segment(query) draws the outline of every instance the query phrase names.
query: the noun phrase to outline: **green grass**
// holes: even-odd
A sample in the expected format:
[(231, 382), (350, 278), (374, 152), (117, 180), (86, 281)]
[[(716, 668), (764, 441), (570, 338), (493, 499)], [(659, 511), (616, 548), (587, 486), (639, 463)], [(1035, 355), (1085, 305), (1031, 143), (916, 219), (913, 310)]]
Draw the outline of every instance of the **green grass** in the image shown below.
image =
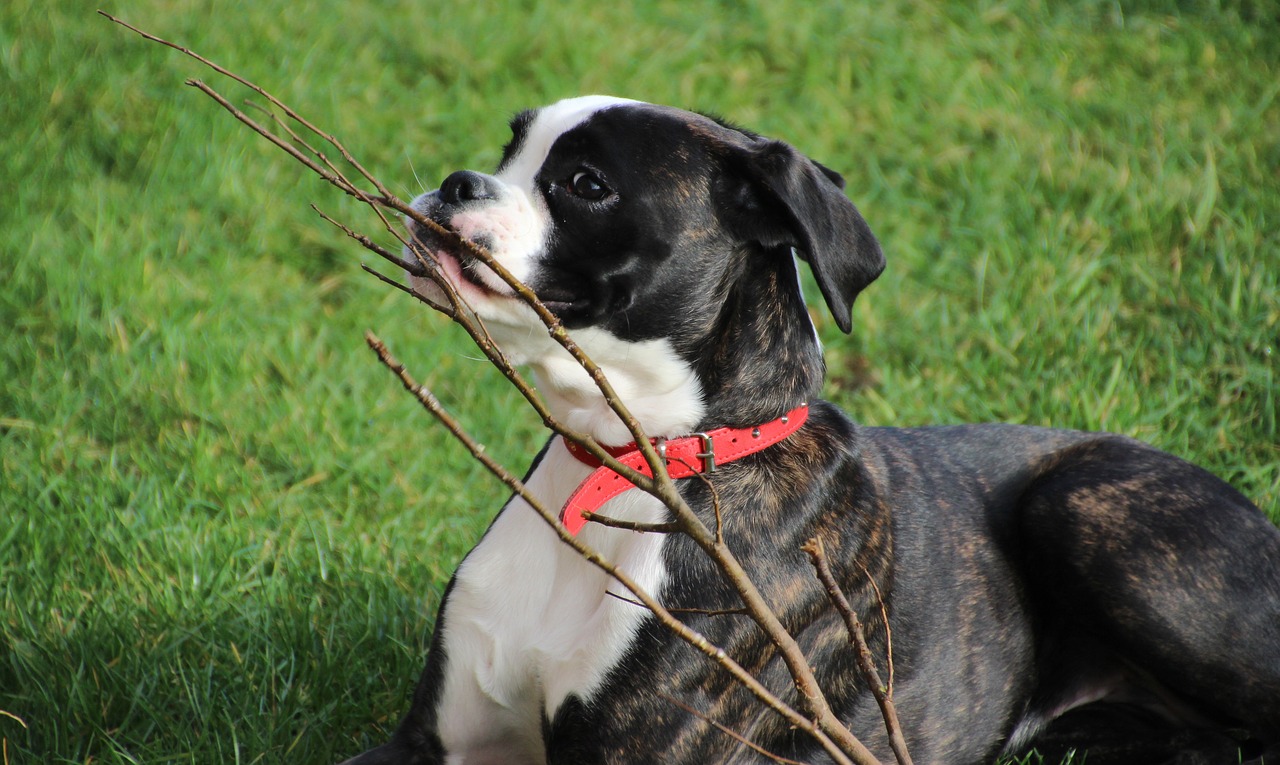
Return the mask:
[[(443, 582), (504, 496), (374, 363), (361, 337), (371, 327), (468, 422), (497, 456), (520, 468), (539, 440), (537, 423), (453, 329), (358, 270), (364, 256), (310, 213), (309, 202), (373, 228), (369, 219), (181, 83), (212, 74), (95, 16), (92, 3), (8, 0), (0, 13), (0, 501), (0, 763), (312, 763), (339, 759), (380, 738), (404, 708)], [(258, 80), (347, 141), (371, 169), (408, 197), (457, 168), (492, 166), (514, 110), (581, 92), (607, 92), (709, 110), (789, 141), (838, 170), (888, 251), (889, 271), (858, 301), (852, 338), (822, 321), (832, 369), (828, 394), (869, 424), (999, 420), (1127, 432), (1212, 468), (1276, 515), (1280, 508), (1280, 177), (1280, 7), (1275, 2), (1179, 3), (648, 2), (628, 7), (576, 0), (554, 4), (281, 2), (138, 1), (105, 8)]]

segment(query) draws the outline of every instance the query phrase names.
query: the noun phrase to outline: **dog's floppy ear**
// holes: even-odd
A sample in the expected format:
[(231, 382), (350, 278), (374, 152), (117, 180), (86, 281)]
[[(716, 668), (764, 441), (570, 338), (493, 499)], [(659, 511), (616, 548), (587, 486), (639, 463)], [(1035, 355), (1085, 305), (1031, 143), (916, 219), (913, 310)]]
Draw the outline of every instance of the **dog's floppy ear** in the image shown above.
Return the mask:
[(766, 247), (793, 246), (798, 256), (809, 263), (818, 285), (838, 326), (846, 333), (852, 329), (851, 310), (854, 298), (882, 272), (885, 262), (880, 246), (861, 214), (843, 192), (844, 179), (837, 173), (807, 158), (784, 142), (758, 139), (740, 148), (735, 159), (743, 164), (738, 168), (747, 183), (736, 190), (734, 203), (740, 216), (740, 224), (750, 236)]

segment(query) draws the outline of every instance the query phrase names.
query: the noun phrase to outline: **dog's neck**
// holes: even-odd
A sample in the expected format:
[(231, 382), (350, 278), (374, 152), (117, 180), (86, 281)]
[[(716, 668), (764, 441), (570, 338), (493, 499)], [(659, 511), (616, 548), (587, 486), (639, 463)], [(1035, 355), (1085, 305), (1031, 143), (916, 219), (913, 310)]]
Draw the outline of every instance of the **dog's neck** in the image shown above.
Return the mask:
[(706, 429), (725, 426), (745, 427), (775, 419), (799, 404), (817, 399), (826, 372), (822, 351), (800, 289), (798, 269), (788, 252), (756, 253), (746, 261), (743, 272), (727, 287), (712, 329), (689, 356), (708, 403), (699, 427)]
[[(586, 329), (572, 332), (572, 337), (604, 374), (609, 384), (645, 433), (651, 437), (672, 437), (694, 432), (706, 409), (702, 389), (694, 371), (675, 352), (668, 340), (623, 342), (600, 330)], [(593, 378), (563, 349), (557, 348), (530, 362), (541, 393), (553, 415), (568, 428), (588, 434), (605, 445), (620, 445), (634, 440), (630, 430), (613, 410)]]

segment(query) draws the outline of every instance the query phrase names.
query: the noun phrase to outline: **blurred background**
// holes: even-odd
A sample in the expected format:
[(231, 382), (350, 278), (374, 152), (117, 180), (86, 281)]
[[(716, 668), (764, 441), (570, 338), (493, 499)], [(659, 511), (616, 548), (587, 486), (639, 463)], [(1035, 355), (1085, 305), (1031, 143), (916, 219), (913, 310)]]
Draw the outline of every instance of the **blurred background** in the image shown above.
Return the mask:
[[(506, 498), (364, 348), (363, 330), (372, 329), (460, 415), (495, 455), (521, 473), (544, 436), (536, 419), (447, 322), (359, 270), (370, 257), (310, 211), (311, 203), (372, 234), (378, 222), (231, 118), (183, 80), (201, 77), (238, 102), (250, 94), (180, 55), (108, 22), (86, 3), (9, 0), (0, 7), (0, 757), (8, 763), (326, 762), (381, 740), (406, 707), (446, 577)], [(1276, 2), (637, 2), (200, 2), (137, 0), (103, 9), (203, 54), (264, 86), (343, 140), (393, 190), (407, 199), (459, 168), (492, 169), (515, 111), (575, 94), (607, 93), (708, 111), (792, 144), (847, 176), (848, 191), (884, 244), (889, 269), (858, 301), (850, 337), (815, 309), (829, 359), (828, 395), (869, 425), (993, 420), (1125, 432), (1208, 466), (1278, 517), (1280, 482), (1277, 370), (1280, 339), (1280, 7)]]

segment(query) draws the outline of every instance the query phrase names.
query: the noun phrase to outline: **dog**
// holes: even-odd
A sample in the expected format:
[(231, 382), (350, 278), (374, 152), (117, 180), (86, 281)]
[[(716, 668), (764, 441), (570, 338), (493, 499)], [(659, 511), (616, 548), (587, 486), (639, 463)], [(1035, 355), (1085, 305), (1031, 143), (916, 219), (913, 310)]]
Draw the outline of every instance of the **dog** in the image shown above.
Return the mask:
[[(845, 193), (841, 176), (790, 147), (709, 116), (636, 101), (589, 95), (518, 114), (496, 174), (457, 171), (412, 204), (427, 217), (482, 245), (545, 303), (605, 374), (649, 436), (694, 444), (677, 463), (694, 463), (703, 480), (679, 480), (681, 495), (709, 527), (714, 524), (804, 650), (835, 712), (879, 758), (892, 759), (880, 711), (855, 666), (847, 632), (798, 548), (817, 535), (882, 667), (891, 655), (894, 698), (909, 749), (916, 763), (983, 763), (1035, 749), (1052, 757), (1088, 750), (1088, 763), (1280, 761), (1280, 533), (1259, 509), (1217, 477), (1176, 457), (1118, 435), (997, 424), (916, 428), (862, 427), (818, 396), (825, 372), (820, 342), (802, 295), (798, 261), (806, 262), (839, 329), (851, 331), (853, 300), (885, 266), (880, 244)], [(762, 705), (717, 665), (666, 630), (617, 583), (574, 553), (520, 497), (512, 497), (461, 564), (444, 594), (423, 672), (407, 714), (390, 741), (347, 762), (354, 765), (831, 762), (819, 745)], [(576, 533), (780, 696), (798, 705), (790, 674), (718, 569), (685, 535), (636, 532), (589, 522), (591, 512), (638, 523), (668, 522), (670, 514), (654, 497), (625, 485), (601, 505), (564, 516)], [(493, 270), (410, 222), (444, 274), (515, 362), (529, 366), (556, 419), (606, 445), (622, 445), (632, 438), (591, 379)], [(559, 510), (598, 470), (560, 437), (552, 437), (533, 461), (526, 486), (549, 507)], [(751, 453), (727, 455), (705, 435), (722, 431), (770, 442)], [(414, 279), (417, 289), (440, 296), (430, 280)]]

